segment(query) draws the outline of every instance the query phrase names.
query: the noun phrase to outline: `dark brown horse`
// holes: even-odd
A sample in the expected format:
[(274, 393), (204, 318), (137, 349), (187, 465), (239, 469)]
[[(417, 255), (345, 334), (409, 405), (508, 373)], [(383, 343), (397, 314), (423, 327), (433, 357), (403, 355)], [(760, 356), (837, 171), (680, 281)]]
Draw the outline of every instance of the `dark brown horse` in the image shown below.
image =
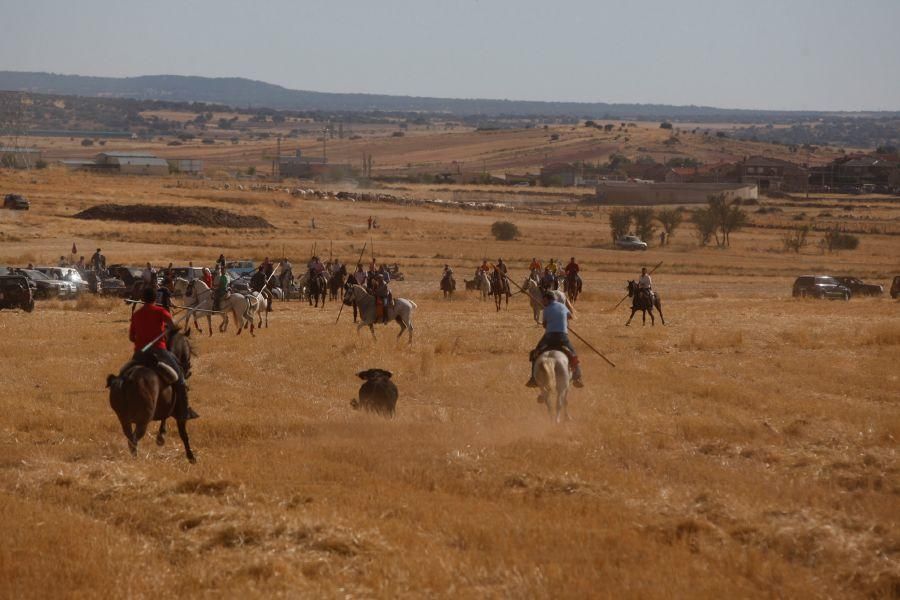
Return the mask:
[(313, 301), (315, 301), (315, 307), (319, 307), (319, 301), (321, 298), (322, 308), (324, 308), (328, 290), (328, 278), (324, 273), (316, 274), (310, 273), (309, 276), (307, 285), (309, 292), (308, 300), (310, 305), (313, 305)]
[(642, 310), (642, 322), (645, 326), (647, 312), (649, 312), (651, 319), (651, 325), (655, 325), (653, 310), (654, 306), (658, 311), (663, 325), (666, 325), (661, 307), (661, 300), (659, 294), (653, 293), (652, 295), (649, 290), (638, 288), (637, 284), (634, 280), (630, 280), (627, 285), (628, 296), (632, 298), (632, 310), (631, 315), (625, 325), (629, 326), (631, 321), (638, 310)]
[(444, 298), (452, 298), (452, 295), (456, 288), (456, 283), (454, 278), (451, 273), (446, 273), (442, 278), (440, 282), (440, 289), (442, 290)]
[(504, 274), (498, 269), (494, 269), (491, 276), (491, 294), (494, 299), (497, 311), (500, 311), (503, 297), (505, 296), (506, 300), (506, 307), (508, 310), (508, 303), (511, 294), (509, 284)]
[[(175, 405), (175, 398), (172, 387), (166, 380), (166, 374), (154, 367), (132, 362), (118, 376), (112, 375), (107, 376), (107, 386), (110, 391), (110, 405), (118, 417), (132, 455), (136, 456), (138, 443), (145, 435), (150, 422), (157, 420), (162, 421), (155, 441), (160, 446), (164, 445), (166, 429), (165, 424), (167, 418), (173, 416)], [(187, 378), (190, 373), (190, 345), (186, 336), (176, 332), (169, 337), (169, 345), (179, 362)], [(189, 461), (194, 464), (196, 460), (190, 446), (185, 420), (177, 419), (177, 427)]]
[(582, 291), (582, 280), (577, 272), (572, 272), (567, 274), (564, 281), (564, 288), (567, 296), (572, 303), (576, 302), (578, 297)]
[(328, 282), (330, 298), (333, 301), (343, 301), (344, 286), (347, 276), (346, 266), (342, 264), (341, 265), (337, 272), (332, 274)]

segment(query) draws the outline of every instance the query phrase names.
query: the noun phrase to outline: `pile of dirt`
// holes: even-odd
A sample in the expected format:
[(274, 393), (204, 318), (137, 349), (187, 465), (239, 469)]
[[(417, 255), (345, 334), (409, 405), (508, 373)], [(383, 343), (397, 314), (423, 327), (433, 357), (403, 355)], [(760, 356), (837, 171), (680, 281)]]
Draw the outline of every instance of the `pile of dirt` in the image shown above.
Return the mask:
[(242, 215), (221, 209), (199, 206), (132, 205), (103, 204), (91, 207), (74, 215), (74, 218), (94, 220), (113, 220), (131, 222), (179, 225), (196, 225), (208, 227), (269, 229), (275, 227), (262, 217)]

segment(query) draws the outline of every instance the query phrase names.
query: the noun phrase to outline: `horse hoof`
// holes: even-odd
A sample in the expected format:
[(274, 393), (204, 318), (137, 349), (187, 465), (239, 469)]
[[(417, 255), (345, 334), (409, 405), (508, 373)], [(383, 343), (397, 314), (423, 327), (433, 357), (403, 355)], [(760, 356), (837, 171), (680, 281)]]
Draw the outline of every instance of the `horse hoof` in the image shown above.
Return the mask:
[(197, 459), (192, 455), (187, 456), (189, 463), (194, 464), (198, 463), (197, 462)]

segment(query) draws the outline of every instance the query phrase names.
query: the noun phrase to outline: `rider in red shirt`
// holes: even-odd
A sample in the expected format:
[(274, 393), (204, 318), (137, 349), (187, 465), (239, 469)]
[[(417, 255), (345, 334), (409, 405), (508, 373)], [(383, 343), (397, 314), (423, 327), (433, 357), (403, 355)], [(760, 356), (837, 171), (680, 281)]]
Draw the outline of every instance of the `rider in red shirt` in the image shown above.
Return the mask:
[(164, 363), (172, 368), (178, 376), (178, 380), (172, 385), (175, 395), (175, 404), (174, 415), (176, 419), (183, 420), (194, 418), (198, 416), (189, 406), (183, 368), (176, 357), (167, 350), (166, 335), (162, 335), (170, 328), (176, 327), (169, 312), (156, 304), (156, 294), (154, 289), (145, 287), (142, 299), (145, 304), (132, 315), (129, 333), (129, 338), (134, 344), (134, 350), (133, 360), (143, 362), (147, 359), (142, 348), (152, 343), (150, 347), (146, 352), (150, 354), (159, 362)]
[(566, 265), (565, 270), (566, 275), (569, 276), (577, 275), (580, 269), (579, 265), (575, 262), (575, 258), (571, 256), (570, 262)]

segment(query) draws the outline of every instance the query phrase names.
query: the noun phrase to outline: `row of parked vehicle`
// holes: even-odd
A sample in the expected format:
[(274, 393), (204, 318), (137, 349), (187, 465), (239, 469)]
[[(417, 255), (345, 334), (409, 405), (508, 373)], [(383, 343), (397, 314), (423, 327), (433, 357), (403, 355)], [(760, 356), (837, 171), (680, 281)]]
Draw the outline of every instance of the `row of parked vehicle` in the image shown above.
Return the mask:
[[(884, 294), (884, 287), (879, 284), (866, 283), (858, 277), (848, 276), (805, 275), (797, 278), (793, 284), (792, 293), (794, 297), (809, 297), (823, 299), (835, 299), (848, 300), (854, 296), (878, 296)], [(895, 276), (890, 287), (890, 296), (895, 299), (900, 295), (900, 276)]]

